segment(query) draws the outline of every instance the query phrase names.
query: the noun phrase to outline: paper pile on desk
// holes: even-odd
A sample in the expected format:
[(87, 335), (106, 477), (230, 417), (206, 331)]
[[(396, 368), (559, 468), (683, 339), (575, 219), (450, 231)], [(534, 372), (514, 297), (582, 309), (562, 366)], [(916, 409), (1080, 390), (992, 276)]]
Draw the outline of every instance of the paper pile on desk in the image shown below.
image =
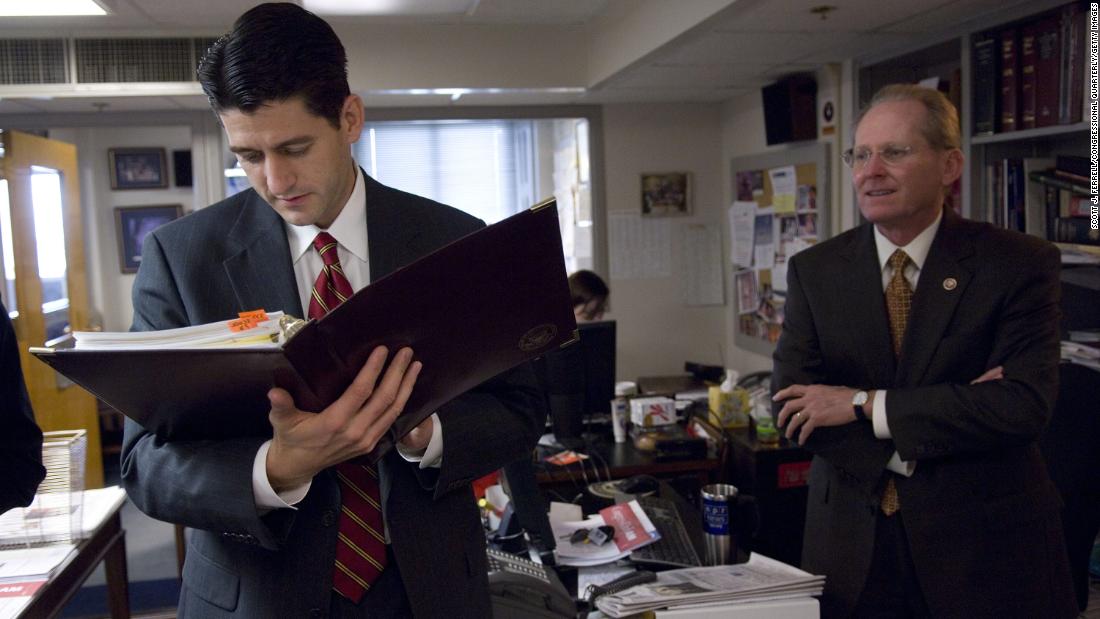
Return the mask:
[(0, 619), (16, 618), (30, 602), (34, 594), (65, 561), (75, 550), (76, 546), (71, 543), (33, 548), (21, 548), (10, 550), (0, 550)]
[[(599, 513), (584, 520), (580, 520), (580, 507), (574, 505), (552, 502), (550, 513), (550, 524), (557, 541), (556, 554), (559, 565), (588, 566), (606, 564), (628, 556), (631, 551), (660, 539), (660, 534), (637, 501), (612, 505), (603, 509)], [(591, 530), (604, 525), (612, 525), (615, 530), (613, 539), (602, 545), (590, 543), (570, 543), (570, 536), (579, 529)]]
[(754, 552), (747, 563), (741, 564), (671, 570), (659, 573), (657, 581), (598, 598), (596, 605), (605, 614), (618, 618), (649, 610), (737, 602), (742, 603), (814, 596), (821, 595), (824, 584), (825, 576), (816, 576)]

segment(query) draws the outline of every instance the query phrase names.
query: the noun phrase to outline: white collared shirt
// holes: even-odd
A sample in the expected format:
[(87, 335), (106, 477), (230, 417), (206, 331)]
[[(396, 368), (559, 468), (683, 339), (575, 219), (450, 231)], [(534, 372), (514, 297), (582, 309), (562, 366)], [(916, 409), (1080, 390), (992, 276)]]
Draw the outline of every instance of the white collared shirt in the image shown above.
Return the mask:
[[(909, 257), (911, 261), (907, 266), (904, 275), (912, 290), (916, 290), (921, 270), (926, 261), (930, 248), (943, 217), (942, 209), (936, 219), (904, 247), (899, 247), (890, 242), (875, 226), (874, 235), (882, 277), (882, 286), (884, 291), (892, 278), (894, 269), (888, 264), (890, 256), (898, 249), (902, 249)], [(882, 439), (891, 439), (892, 435), (889, 428), (886, 412), (886, 390), (876, 390), (872, 406), (872, 420), (875, 437)], [(901, 460), (900, 455), (895, 451), (887, 465), (888, 470), (910, 477), (915, 470), (916, 462)]]
[[(365, 185), (362, 171), (357, 168), (355, 185), (349, 199), (327, 231), (338, 243), (337, 250), (342, 270), (356, 292), (370, 283)], [(323, 260), (318, 252), (312, 250), (314, 237), (323, 230), (315, 225), (297, 226), (284, 222), (294, 268), (295, 278), (303, 310), (307, 312), (314, 282), (323, 265)], [(308, 482), (300, 487), (278, 493), (272, 488), (266, 473), (266, 459), (271, 443), (269, 439), (260, 448), (254, 461), (253, 472), (253, 489), (257, 507), (263, 510), (283, 508), (291, 508), (305, 497), (312, 483)], [(406, 450), (399, 443), (396, 447), (398, 452), (407, 461), (420, 463), (420, 468), (440, 467), (442, 458), (442, 428), (437, 414), (433, 413), (433, 432), (427, 447), (422, 453)]]

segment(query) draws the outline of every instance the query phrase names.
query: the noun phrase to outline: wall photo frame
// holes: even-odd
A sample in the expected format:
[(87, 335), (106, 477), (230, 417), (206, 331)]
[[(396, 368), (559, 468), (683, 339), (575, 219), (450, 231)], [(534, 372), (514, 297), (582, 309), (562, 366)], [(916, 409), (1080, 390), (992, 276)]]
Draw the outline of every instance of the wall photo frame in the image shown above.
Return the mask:
[(168, 188), (168, 173), (165, 148), (149, 147), (150, 148), (108, 148), (111, 186), (112, 190), (151, 189)]
[(691, 215), (691, 174), (687, 172), (663, 172), (661, 173), (641, 173), (642, 215), (653, 217)]
[(116, 233), (118, 240), (120, 267), (121, 273), (136, 273), (140, 265), (144, 239), (150, 232), (164, 224), (181, 217), (183, 213), (182, 205), (160, 205), (115, 207)]

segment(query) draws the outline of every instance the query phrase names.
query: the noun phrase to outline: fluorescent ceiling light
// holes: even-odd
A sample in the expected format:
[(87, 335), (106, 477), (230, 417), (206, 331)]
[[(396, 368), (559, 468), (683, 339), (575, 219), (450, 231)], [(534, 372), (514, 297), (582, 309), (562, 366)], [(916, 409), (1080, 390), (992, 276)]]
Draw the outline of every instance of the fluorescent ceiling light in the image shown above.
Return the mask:
[(583, 94), (587, 90), (582, 87), (547, 87), (545, 88), (423, 88), (401, 89), (375, 89), (365, 91), (369, 95), (439, 95), (450, 96), (454, 101), (466, 94)]
[(107, 11), (94, 0), (0, 0), (0, 16), (9, 17), (54, 16), (99, 16), (106, 15)]
[(476, 7), (480, 0), (357, 0), (353, 2), (348, 0), (303, 0), (304, 8), (319, 15), (376, 15), (391, 16), (414, 15), (458, 15), (465, 14)]

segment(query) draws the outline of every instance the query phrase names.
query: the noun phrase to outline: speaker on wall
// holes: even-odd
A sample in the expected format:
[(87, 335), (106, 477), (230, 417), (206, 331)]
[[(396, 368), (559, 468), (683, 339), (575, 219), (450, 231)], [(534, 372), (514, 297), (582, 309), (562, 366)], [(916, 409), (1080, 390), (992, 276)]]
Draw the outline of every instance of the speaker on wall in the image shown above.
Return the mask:
[(190, 150), (173, 150), (173, 164), (175, 176), (175, 185), (178, 187), (188, 187), (192, 186), (192, 162)]
[(816, 106), (817, 84), (812, 74), (797, 74), (785, 78), (762, 89), (766, 139), (768, 145), (778, 144), (795, 141), (812, 140), (817, 139)]

